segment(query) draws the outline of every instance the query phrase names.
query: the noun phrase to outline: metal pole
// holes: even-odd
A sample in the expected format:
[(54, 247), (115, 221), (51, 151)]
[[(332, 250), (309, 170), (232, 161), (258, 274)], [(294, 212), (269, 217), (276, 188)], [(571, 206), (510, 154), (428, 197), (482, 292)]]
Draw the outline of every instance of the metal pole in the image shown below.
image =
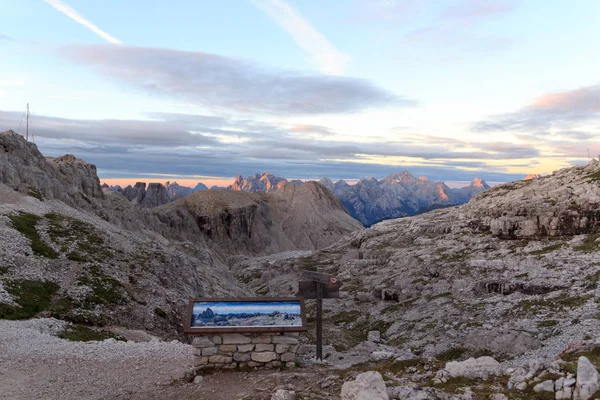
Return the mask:
[(27, 103), (27, 117), (26, 121), (27, 119), (26, 132), (26, 139), (28, 142), (28, 135), (29, 119), (29, 103)]
[(316, 337), (317, 341), (316, 354), (316, 360), (323, 360), (322, 351), (322, 308), (323, 290), (323, 286), (321, 282), (317, 282), (317, 306)]

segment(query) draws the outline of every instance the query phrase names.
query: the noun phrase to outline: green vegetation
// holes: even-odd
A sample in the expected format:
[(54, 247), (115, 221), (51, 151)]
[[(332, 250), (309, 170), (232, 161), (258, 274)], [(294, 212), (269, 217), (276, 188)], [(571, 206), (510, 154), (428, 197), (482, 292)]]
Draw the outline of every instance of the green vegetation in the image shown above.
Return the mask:
[(36, 198), (41, 201), (44, 201), (44, 196), (42, 192), (39, 189), (35, 188), (30, 188), (28, 192), (28, 195), (32, 197)]
[(565, 245), (565, 243), (556, 243), (558, 244), (551, 245), (543, 248), (539, 250), (533, 251), (528, 254), (532, 255), (541, 255), (545, 254), (550, 253), (559, 249)]
[(570, 296), (566, 293), (562, 293), (557, 297), (543, 299), (521, 300), (518, 305), (519, 309), (524, 313), (534, 312), (542, 308), (575, 308), (583, 306), (590, 298), (590, 296)]
[(539, 321), (537, 324), (538, 327), (552, 327), (557, 325), (558, 323), (558, 321), (554, 320), (545, 320), (543, 321)]
[(111, 338), (122, 341), (126, 341), (123, 337), (119, 335), (109, 331), (97, 330), (89, 328), (85, 326), (79, 325), (70, 325), (57, 334), (58, 337), (64, 339), (72, 341), (86, 342), (91, 341), (100, 341)]
[(52, 213), (45, 215), (49, 222), (49, 228), (48, 233), (52, 241), (61, 247), (61, 252), (66, 252), (72, 249), (66, 257), (70, 260), (79, 262), (94, 261), (102, 261), (113, 254), (104, 247), (104, 240), (92, 225), (74, 218)]
[(89, 309), (97, 305), (108, 305), (119, 304), (123, 302), (124, 298), (121, 291), (122, 286), (120, 282), (115, 279), (103, 274), (100, 266), (96, 265), (92, 265), (88, 270), (89, 273), (85, 276), (79, 278), (77, 283), (90, 287), (92, 291), (82, 302), (82, 307), (88, 309)]
[(445, 351), (440, 353), (435, 356), (438, 360), (445, 362), (458, 360), (465, 355), (468, 351), (468, 349), (460, 347), (454, 347), (456, 348), (451, 348)]
[(600, 180), (600, 171), (587, 175), (586, 179), (587, 178), (590, 179), (590, 182), (595, 182)]
[(16, 306), (5, 304), (0, 304), (0, 319), (25, 319), (33, 317), (39, 312), (47, 310), (51, 305), (53, 295), (59, 290), (59, 286), (55, 282), (44, 281), (22, 280), (15, 280), (11, 281), (5, 281), (4, 285), (7, 292), (12, 295)]
[(41, 239), (36, 229), (37, 222), (42, 218), (36, 215), (28, 213), (20, 213), (19, 215), (9, 216), (14, 228), (31, 241), (31, 247), (35, 255), (37, 255), (49, 258), (57, 258), (57, 253)]
[(0, 266), (0, 275), (7, 274), (10, 270), (10, 268), (6, 266)]
[(162, 318), (166, 318), (167, 317), (167, 313), (161, 308), (158, 307), (154, 309), (155, 313), (155, 314)]
[(581, 245), (573, 247), (576, 251), (587, 252), (594, 252), (599, 250), (600, 248), (600, 244), (596, 242), (599, 237), (600, 239), (600, 233), (594, 233), (596, 234), (591, 234), (586, 237)]

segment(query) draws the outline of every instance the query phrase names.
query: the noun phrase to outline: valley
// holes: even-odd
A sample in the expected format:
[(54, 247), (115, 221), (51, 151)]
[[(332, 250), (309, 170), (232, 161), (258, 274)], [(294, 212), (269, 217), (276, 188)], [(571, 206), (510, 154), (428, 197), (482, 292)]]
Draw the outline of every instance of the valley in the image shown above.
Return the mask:
[[(328, 182), (276, 183), (277, 190), (200, 190), (159, 206), (143, 207), (115, 190), (101, 186), (94, 166), (71, 155), (56, 158), (44, 157), (33, 144), (11, 131), (0, 134), (0, 332), (0, 378), (13, 382), (7, 398), (144, 398), (269, 399), (276, 390), (295, 390), (298, 399), (341, 399), (345, 387), (363, 372), (378, 371), (389, 399), (428, 399), (581, 398), (583, 372), (588, 368), (580, 355), (599, 367), (600, 331), (600, 213), (600, 162), (563, 169), (546, 176), (489, 187), (476, 180), (468, 191), (448, 190), (436, 183), (403, 174), (356, 184), (347, 202)], [(303, 269), (330, 273), (343, 282), (341, 298), (324, 301), (325, 363), (314, 362), (314, 301), (307, 300), (309, 331), (300, 338), (298, 367), (274, 372), (256, 371), (214, 372), (196, 380), (189, 337), (183, 334), (183, 319), (189, 297), (293, 297)], [(467, 203), (414, 215), (424, 203), (400, 212), (407, 217), (383, 221), (368, 228), (348, 214), (350, 204), (359, 208), (363, 189), (370, 194), (393, 186), (395, 195), (412, 186), (417, 194), (433, 187), (449, 199), (457, 197)], [(56, 361), (62, 379), (44, 372)], [(95, 339), (86, 343), (63, 340)], [(426, 204), (442, 204), (438, 198)], [(59, 390), (69, 387), (69, 396)]]

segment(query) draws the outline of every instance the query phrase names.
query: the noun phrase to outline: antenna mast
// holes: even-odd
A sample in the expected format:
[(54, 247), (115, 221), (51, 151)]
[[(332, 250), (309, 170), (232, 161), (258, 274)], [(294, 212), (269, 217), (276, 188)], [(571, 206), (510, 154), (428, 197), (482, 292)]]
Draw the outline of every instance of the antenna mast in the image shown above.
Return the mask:
[(29, 103), (27, 103), (27, 115), (26, 132), (26, 139), (28, 142), (28, 136), (29, 136), (28, 132), (29, 128)]

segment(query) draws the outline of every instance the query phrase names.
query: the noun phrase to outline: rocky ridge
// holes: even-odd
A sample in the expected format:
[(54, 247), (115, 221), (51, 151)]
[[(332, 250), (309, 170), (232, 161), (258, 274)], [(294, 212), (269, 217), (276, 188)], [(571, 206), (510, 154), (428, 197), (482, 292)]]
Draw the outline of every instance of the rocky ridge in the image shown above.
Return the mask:
[(320, 182), (334, 192), (352, 216), (367, 226), (383, 220), (415, 215), (429, 210), (467, 203), (471, 197), (491, 187), (483, 179), (477, 178), (468, 186), (457, 189), (452, 189), (442, 182), (431, 181), (424, 177), (416, 178), (406, 171), (391, 174), (381, 181), (373, 178), (359, 180), (355, 185), (350, 185), (343, 180), (334, 183), (325, 177)]

